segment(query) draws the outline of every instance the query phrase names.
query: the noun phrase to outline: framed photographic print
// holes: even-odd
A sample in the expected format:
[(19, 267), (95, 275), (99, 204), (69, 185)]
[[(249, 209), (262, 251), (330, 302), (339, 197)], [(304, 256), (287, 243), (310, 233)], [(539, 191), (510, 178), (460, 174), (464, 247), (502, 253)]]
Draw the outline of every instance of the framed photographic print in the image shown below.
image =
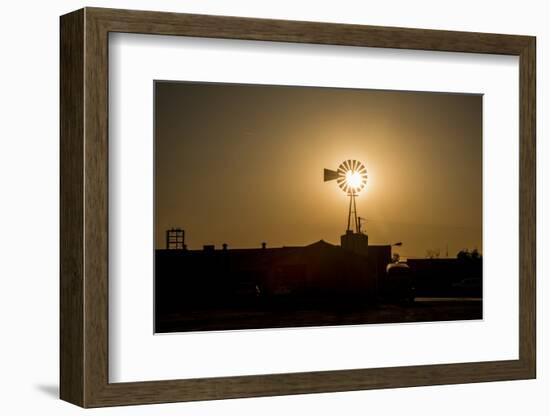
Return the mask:
[[(155, 251), (154, 264), (155, 333), (261, 328), (482, 319), (482, 95), (472, 94), (389, 91), (342, 88), (155, 81), (154, 190)], [(323, 162), (333, 169), (321, 168)]]
[(61, 399), (85, 407), (91, 407), (523, 379), (536, 377), (535, 290), (535, 37), (89, 8), (61, 16)]

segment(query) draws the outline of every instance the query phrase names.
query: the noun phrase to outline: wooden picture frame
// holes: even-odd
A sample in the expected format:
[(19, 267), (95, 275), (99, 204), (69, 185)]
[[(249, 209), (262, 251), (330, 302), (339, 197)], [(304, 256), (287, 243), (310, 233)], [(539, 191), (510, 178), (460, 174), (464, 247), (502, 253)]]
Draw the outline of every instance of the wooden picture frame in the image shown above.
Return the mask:
[[(535, 276), (536, 222), (535, 135), (535, 65), (536, 41), (534, 37), (524, 36), (336, 24), (92, 8), (86, 8), (62, 16), (60, 20), (61, 39), (60, 46), (61, 85), (60, 100), (61, 167), (60, 370), (60, 398), (83, 407), (92, 407), (327, 392), (536, 378)], [(123, 383), (110, 383), (108, 377), (108, 47), (109, 32), (116, 32), (374, 47), (438, 51), (512, 55), (519, 56), (520, 181), (519, 324), (519, 360), (514, 360), (347, 370)]]

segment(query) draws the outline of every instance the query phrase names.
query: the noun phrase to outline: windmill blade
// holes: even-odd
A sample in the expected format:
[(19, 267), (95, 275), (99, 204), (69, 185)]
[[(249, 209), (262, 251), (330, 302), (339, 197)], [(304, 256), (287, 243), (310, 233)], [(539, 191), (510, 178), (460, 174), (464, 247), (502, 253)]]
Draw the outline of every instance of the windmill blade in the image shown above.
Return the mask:
[(338, 172), (328, 169), (325, 168), (324, 171), (324, 182), (325, 182), (337, 179), (339, 176)]
[(347, 183), (345, 179), (341, 178), (340, 177), (337, 181), (338, 186), (342, 189), (346, 188), (347, 187)]

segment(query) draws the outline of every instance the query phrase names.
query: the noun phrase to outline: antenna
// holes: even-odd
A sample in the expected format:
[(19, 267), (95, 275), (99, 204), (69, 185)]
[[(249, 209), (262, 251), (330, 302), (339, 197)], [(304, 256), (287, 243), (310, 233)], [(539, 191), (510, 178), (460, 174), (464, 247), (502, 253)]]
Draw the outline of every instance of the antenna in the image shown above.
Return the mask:
[(356, 233), (361, 233), (361, 218), (357, 216), (356, 198), (361, 190), (366, 186), (368, 176), (365, 166), (360, 162), (356, 160), (347, 160), (340, 164), (336, 171), (328, 169), (324, 169), (324, 182), (335, 180), (340, 188), (350, 197), (349, 202), (347, 228), (347, 232), (351, 231), (352, 219), (353, 217), (353, 225)]
[(358, 221), (358, 231), (356, 232), (360, 233), (362, 232), (361, 228), (363, 223), (366, 223), (366, 218), (362, 217), (357, 217)]

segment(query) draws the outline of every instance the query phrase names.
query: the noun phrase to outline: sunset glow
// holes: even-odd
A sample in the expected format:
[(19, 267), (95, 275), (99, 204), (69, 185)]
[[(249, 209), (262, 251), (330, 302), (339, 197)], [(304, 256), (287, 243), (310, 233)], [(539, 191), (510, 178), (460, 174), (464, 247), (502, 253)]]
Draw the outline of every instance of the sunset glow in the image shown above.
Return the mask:
[[(271, 247), (306, 245), (321, 239), (335, 245), (346, 228), (349, 190), (356, 194), (359, 216), (369, 218), (363, 229), (373, 244), (395, 241), (407, 242), (400, 254), (407, 257), (424, 257), (428, 249), (451, 255), (466, 247), (482, 249), (482, 97), (478, 95), (327, 88), (172, 82), (156, 82), (155, 94), (155, 247), (165, 247), (165, 230), (176, 226), (186, 229), (186, 245), (191, 249), (227, 243), (230, 248), (257, 247), (264, 240)], [(324, 182), (324, 168), (332, 171), (331, 181)], [(359, 167), (349, 165), (353, 161), (360, 163)]]

